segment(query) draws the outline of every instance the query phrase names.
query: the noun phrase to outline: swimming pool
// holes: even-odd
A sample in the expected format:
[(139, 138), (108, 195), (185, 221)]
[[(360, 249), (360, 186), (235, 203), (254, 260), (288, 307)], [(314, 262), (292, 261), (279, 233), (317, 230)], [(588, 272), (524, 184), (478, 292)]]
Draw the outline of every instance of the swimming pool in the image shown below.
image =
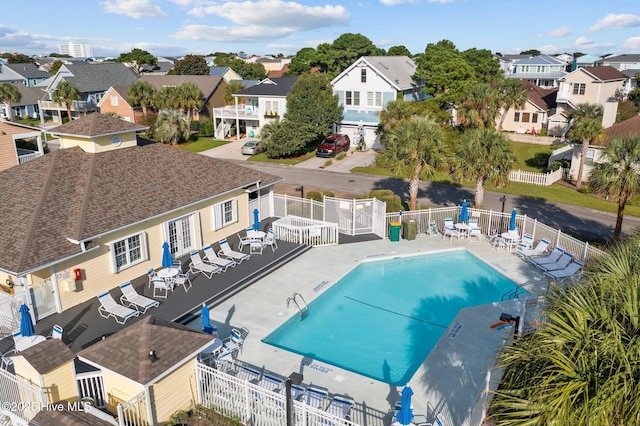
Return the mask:
[(303, 320), (296, 314), (262, 340), (265, 343), (393, 385), (401, 386), (407, 383), (445, 331), (460, 309), (501, 300), (502, 296), (518, 288), (515, 283), (465, 250), (452, 250), (430, 254), (363, 262), (309, 304), (309, 315)]

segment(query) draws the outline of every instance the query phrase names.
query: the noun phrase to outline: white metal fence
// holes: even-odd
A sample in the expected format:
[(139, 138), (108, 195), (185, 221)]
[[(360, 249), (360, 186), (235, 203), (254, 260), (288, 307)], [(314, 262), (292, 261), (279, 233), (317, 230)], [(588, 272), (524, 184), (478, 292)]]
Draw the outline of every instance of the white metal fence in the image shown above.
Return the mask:
[(338, 245), (338, 225), (335, 223), (327, 222), (290, 215), (272, 222), (273, 231), (278, 235), (278, 239), (295, 243), (315, 246)]
[(14, 330), (18, 330), (19, 326), (18, 319), (19, 319), (18, 310), (20, 303), (18, 299), (11, 295), (1, 292), (0, 293), (0, 339), (11, 335)]
[(0, 413), (5, 416), (9, 417), (15, 426), (27, 426), (32, 418), (47, 404), (45, 393), (43, 389), (30, 383), (26, 380), (4, 369), (0, 369), (0, 402)]
[(558, 180), (562, 179), (564, 170), (562, 168), (558, 169), (558, 170), (546, 173), (540, 173), (524, 171), (519, 170), (511, 171), (509, 175), (509, 180), (515, 182), (521, 182), (535, 185), (544, 186), (549, 186)]

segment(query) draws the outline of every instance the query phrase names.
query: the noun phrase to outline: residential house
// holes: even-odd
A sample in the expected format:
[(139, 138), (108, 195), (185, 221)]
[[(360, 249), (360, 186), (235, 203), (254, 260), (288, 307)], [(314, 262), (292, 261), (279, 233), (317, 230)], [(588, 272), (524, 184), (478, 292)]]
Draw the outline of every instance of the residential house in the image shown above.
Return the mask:
[(114, 62), (86, 63), (80, 62), (63, 65), (46, 88), (47, 99), (40, 102), (40, 110), (45, 114), (52, 114), (54, 122), (62, 123), (62, 114), (67, 112), (66, 105), (53, 102), (53, 93), (60, 82), (66, 81), (74, 85), (80, 93), (80, 99), (73, 102), (71, 109), (72, 118), (76, 118), (81, 114), (98, 111), (98, 104), (108, 89), (113, 86), (131, 85), (138, 80), (134, 72), (122, 63)]
[(209, 70), (209, 75), (217, 77), (221, 77), (226, 83), (233, 81), (242, 80), (242, 77), (232, 69), (229, 67), (223, 66), (217, 67), (219, 66), (211, 66)]
[(101, 114), (112, 113), (123, 120), (134, 123), (144, 123), (144, 118), (141, 108), (135, 108), (130, 105), (128, 101), (128, 91), (130, 86), (114, 86), (109, 88), (98, 104)]
[(556, 106), (556, 96), (559, 88), (542, 88), (530, 82), (522, 81), (522, 87), (527, 93), (527, 100), (523, 108), (516, 109), (512, 108), (508, 110), (502, 126), (503, 130), (518, 133), (532, 133), (532, 130), (539, 134), (542, 129), (546, 129), (549, 116), (554, 114)]
[[(41, 87), (31, 87), (20, 84), (14, 84), (22, 96), (19, 102), (13, 102), (11, 106), (12, 112), (11, 116), (13, 119), (30, 118), (36, 119), (40, 117), (39, 103), (45, 95), (45, 93)], [(10, 118), (7, 110), (9, 106), (6, 102), (0, 100), (0, 118)]]
[(627, 76), (611, 66), (581, 67), (559, 80), (559, 88), (556, 101), (557, 105), (556, 113), (549, 118), (549, 135), (564, 137), (569, 129), (569, 113), (579, 104), (588, 103), (602, 105), (604, 112), (602, 125), (606, 128), (612, 125), (615, 121), (617, 110), (617, 103), (616, 94), (621, 92)]
[(213, 109), (225, 105), (224, 98), (224, 94), (227, 84), (222, 78), (209, 75), (202, 76), (192, 75), (142, 75), (140, 80), (148, 83), (159, 91), (164, 87), (176, 87), (183, 83), (188, 82), (194, 83), (199, 88), (202, 93), (203, 106), (197, 111), (193, 112), (193, 120), (198, 121), (203, 121), (212, 117), (212, 113)]
[[(273, 185), (281, 179), (270, 174), (252, 170), (236, 164), (156, 143), (148, 143), (136, 136), (146, 127), (95, 112), (50, 130), (59, 137), (61, 149), (0, 173), (0, 192), (12, 199), (0, 207), (0, 234), (5, 242), (0, 248), (0, 281), (8, 285), (0, 287), (17, 301), (26, 301), (37, 320), (80, 304), (123, 283), (144, 275), (148, 269), (160, 265), (163, 242), (168, 242), (174, 257), (184, 256), (194, 249), (245, 229), (253, 220), (251, 197), (271, 197)], [(24, 187), (30, 182), (38, 182), (27, 191)]]
[(34, 159), (44, 155), (44, 151), (42, 139), (42, 133), (39, 128), (24, 125), (0, 120), (0, 171), (5, 170)]
[(172, 69), (173, 69), (177, 60), (173, 58), (158, 57), (157, 61), (155, 66), (149, 66), (144, 68), (141, 73), (143, 75), (166, 75)]
[(336, 124), (336, 133), (348, 134), (355, 145), (362, 137), (368, 147), (375, 147), (379, 145), (379, 137), (374, 133), (379, 121), (379, 115), (389, 102), (402, 98), (407, 101), (418, 101), (427, 98), (420, 85), (413, 77), (417, 68), (416, 63), (410, 58), (406, 56), (365, 56), (358, 59), (331, 81), (334, 94), (338, 95), (340, 104), (344, 107), (343, 117), (340, 122)]
[(242, 133), (250, 137), (258, 137), (263, 126), (268, 123), (283, 116), (286, 112), (286, 98), (299, 76), (291, 76), (271, 79), (267, 78), (254, 85), (248, 87), (237, 93), (233, 94), (235, 105), (214, 108), (213, 113), (216, 138), (221, 139), (235, 135), (239, 140)]
[(495, 58), (498, 59), (500, 68), (503, 72), (505, 76), (512, 74), (516, 62), (523, 59), (531, 58), (533, 56), (529, 54), (506, 54), (504, 55), (494, 55)]
[(522, 80), (527, 81), (542, 87), (557, 87), (560, 79), (567, 75), (566, 65), (563, 60), (547, 55), (541, 55), (515, 61), (513, 67), (511, 74), (504, 74), (508, 78), (518, 78)]
[(623, 71), (622, 72), (627, 78), (624, 83), (622, 91), (625, 98), (629, 95), (629, 93), (635, 89), (639, 86), (638, 82), (640, 79), (640, 68), (630, 68)]
[(629, 69), (640, 69), (640, 54), (622, 54), (620, 55), (611, 55), (603, 57), (595, 63), (595, 66), (610, 66), (620, 71), (623, 71)]
[(285, 64), (280, 70), (269, 71), (267, 75), (268, 78), (276, 78), (284, 76), (288, 71), (289, 73), (289, 64)]
[(0, 65), (0, 83), (6, 82), (19, 83), (29, 87), (33, 87), (41, 83), (50, 77), (52, 75), (42, 70), (41, 70), (31, 63), (24, 63), (20, 64), (8, 64)]
[(580, 68), (587, 67), (591, 67), (596, 66), (597, 61), (601, 60), (601, 56), (588, 54), (575, 58), (572, 62), (571, 71), (574, 71)]

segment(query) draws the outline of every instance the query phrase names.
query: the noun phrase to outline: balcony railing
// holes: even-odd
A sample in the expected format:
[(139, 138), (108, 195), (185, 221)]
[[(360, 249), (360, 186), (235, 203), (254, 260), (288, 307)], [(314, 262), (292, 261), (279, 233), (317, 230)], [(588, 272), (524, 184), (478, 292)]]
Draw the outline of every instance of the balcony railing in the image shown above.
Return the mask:
[(257, 119), (260, 115), (260, 110), (256, 108), (242, 104), (237, 105), (239, 106), (227, 106), (219, 108), (214, 108), (214, 114), (216, 117), (229, 118), (255, 118)]
[[(92, 101), (73, 101), (71, 107), (71, 111), (82, 112), (87, 112), (97, 110), (98, 108), (96, 103)], [(40, 101), (40, 107), (45, 110), (66, 111), (67, 107), (64, 103), (59, 103), (52, 101)]]

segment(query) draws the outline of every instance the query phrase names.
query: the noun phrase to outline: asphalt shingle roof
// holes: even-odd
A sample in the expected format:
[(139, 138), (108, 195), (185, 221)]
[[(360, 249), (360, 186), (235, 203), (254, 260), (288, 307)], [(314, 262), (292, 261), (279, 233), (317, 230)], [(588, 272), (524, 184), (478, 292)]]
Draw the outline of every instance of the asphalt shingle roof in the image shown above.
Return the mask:
[(49, 132), (55, 135), (72, 135), (88, 137), (94, 137), (119, 133), (124, 133), (134, 131), (142, 131), (147, 129), (148, 127), (129, 122), (102, 114), (96, 113), (92, 113), (80, 119), (71, 121), (56, 127), (50, 129)]
[(51, 76), (51, 74), (45, 71), (38, 69), (34, 64), (30, 63), (23, 63), (19, 64), (6, 64), (5, 66), (23, 77), (28, 78), (47, 78)]
[(222, 80), (222, 77), (210, 75), (143, 75), (139, 80), (147, 82), (157, 90), (161, 90), (163, 87), (170, 86), (177, 86), (185, 82), (191, 82), (197, 85), (203, 94), (203, 99), (208, 99), (218, 86)]
[(112, 426), (112, 424), (107, 421), (81, 410), (69, 410), (67, 405), (63, 403), (62, 410), (53, 409), (47, 410), (42, 410), (30, 421), (29, 425), (36, 426)]
[(391, 82), (399, 87), (399, 89), (408, 89), (416, 85), (413, 79), (413, 75), (415, 74), (417, 67), (416, 63), (410, 58), (406, 56), (365, 56), (363, 58)]
[(522, 84), (523, 89), (527, 91), (528, 100), (537, 106), (540, 110), (548, 111), (556, 107), (556, 100), (558, 88), (552, 88), (546, 89), (526, 81), (522, 81), (521, 86)]
[(604, 81), (622, 80), (627, 78), (626, 75), (621, 72), (615, 68), (611, 66), (598, 66), (594, 67), (585, 67), (581, 68), (581, 69), (599, 80)]
[(238, 96), (246, 95), (251, 96), (275, 96), (284, 97), (288, 94), (299, 77), (300, 76), (288, 76), (286, 77), (282, 77), (270, 79), (266, 79), (257, 84), (247, 88), (235, 94)]
[(74, 75), (65, 77), (64, 80), (74, 84), (81, 93), (99, 92), (108, 90), (110, 86), (121, 85), (129, 85), (135, 83), (138, 79), (134, 72), (124, 64), (116, 62), (86, 63), (75, 63), (63, 65)]
[(18, 354), (25, 358), (38, 373), (45, 374), (66, 363), (72, 360), (76, 357), (75, 353), (70, 349), (59, 339), (48, 339), (22, 351)]
[(604, 145), (608, 145), (615, 137), (636, 135), (640, 135), (640, 116), (636, 116), (615, 124), (614, 124), (605, 130), (605, 136), (603, 141), (602, 141)]

